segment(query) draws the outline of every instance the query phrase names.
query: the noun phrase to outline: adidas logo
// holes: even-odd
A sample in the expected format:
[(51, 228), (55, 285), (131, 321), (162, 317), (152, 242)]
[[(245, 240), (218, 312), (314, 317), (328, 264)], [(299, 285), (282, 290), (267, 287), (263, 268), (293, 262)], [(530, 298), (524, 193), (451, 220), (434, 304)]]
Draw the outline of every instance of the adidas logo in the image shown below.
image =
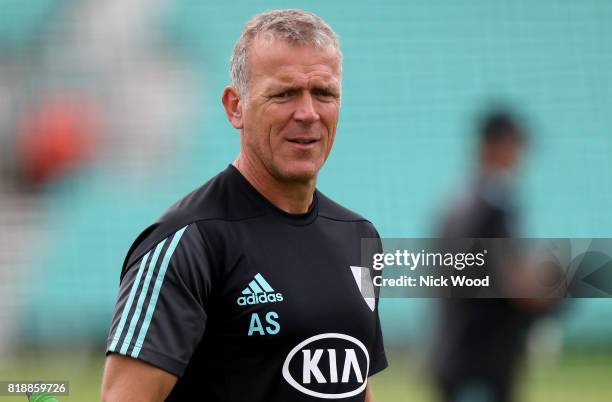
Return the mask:
[(249, 284), (242, 292), (243, 296), (238, 297), (237, 302), (239, 306), (253, 305), (267, 303), (283, 301), (283, 295), (280, 293), (274, 293), (274, 290), (264, 278), (261, 274), (257, 273)]

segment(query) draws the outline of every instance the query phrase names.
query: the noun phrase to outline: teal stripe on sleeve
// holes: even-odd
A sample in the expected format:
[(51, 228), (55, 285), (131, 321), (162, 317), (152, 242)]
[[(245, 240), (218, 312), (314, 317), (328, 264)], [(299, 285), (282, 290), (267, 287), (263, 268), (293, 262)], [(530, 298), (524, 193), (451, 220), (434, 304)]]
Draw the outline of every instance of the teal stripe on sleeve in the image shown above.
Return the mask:
[(155, 283), (153, 291), (140, 332), (131, 355), (132, 357), (136, 358), (139, 354), (144, 342), (155, 308), (168, 265), (173, 254), (180, 240), (180, 239), (187, 227), (186, 226), (176, 232), (165, 254), (158, 274)]
[(148, 252), (142, 259), (134, 282), (132, 285), (128, 299), (124, 307), (119, 324), (117, 328), (111, 345), (109, 349), (110, 351), (114, 351), (121, 336), (126, 321), (138, 288), (142, 274), (147, 263), (150, 252)]
[(120, 351), (121, 354), (126, 354), (127, 350), (128, 349), (141, 313), (145, 298), (146, 298), (149, 285), (160, 253), (167, 239), (165, 239), (160, 243), (159, 243), (155, 249), (151, 262), (149, 264), (142, 291), (141, 291), (134, 314), (131, 320), (128, 332), (125, 338)]

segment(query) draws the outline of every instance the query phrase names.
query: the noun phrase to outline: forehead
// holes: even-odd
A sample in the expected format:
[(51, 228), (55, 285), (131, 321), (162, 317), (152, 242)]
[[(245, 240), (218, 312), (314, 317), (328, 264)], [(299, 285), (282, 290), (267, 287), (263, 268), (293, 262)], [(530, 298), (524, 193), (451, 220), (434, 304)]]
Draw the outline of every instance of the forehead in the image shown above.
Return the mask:
[(256, 38), (253, 42), (248, 53), (250, 73), (252, 84), (262, 79), (269, 78), (281, 81), (291, 81), (302, 78), (309, 79), (313, 78), (328, 81), (340, 81), (340, 58), (336, 49), (332, 47), (319, 48), (308, 45), (291, 44), (281, 40)]

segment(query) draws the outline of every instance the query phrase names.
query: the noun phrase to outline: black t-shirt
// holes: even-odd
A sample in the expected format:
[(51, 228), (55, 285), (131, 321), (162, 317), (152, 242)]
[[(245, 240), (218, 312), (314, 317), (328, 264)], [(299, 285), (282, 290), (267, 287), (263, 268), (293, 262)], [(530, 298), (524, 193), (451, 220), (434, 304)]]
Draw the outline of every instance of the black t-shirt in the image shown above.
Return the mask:
[(363, 402), (367, 377), (387, 367), (376, 303), (361, 295), (357, 271), (361, 261), (361, 239), (379, 237), (371, 223), (316, 191), (309, 211), (304, 214), (288, 214), (277, 208), (256, 191), (231, 164), (226, 170), (179, 201), (137, 238), (127, 255), (121, 275), (121, 285), (107, 346), (107, 354), (113, 352), (139, 359), (180, 377), (168, 400), (173, 402), (190, 400), (267, 402), (309, 401), (321, 398)]

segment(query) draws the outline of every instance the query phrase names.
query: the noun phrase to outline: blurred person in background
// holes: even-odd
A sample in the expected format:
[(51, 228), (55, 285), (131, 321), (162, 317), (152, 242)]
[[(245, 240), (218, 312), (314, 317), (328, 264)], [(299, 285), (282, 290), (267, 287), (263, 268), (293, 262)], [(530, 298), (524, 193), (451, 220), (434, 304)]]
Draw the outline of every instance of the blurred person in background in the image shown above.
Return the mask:
[[(524, 350), (527, 331), (534, 318), (533, 309), (522, 301), (509, 299), (456, 299), (446, 299), (441, 302), (437, 332), (433, 345), (433, 375), (443, 401), (448, 402), (508, 402), (513, 400), (512, 392), (518, 365)], [(476, 176), (459, 201), (452, 204), (444, 219), (441, 236), (446, 239), (459, 238), (503, 238), (516, 237), (518, 224), (515, 181), (521, 155), (525, 144), (526, 132), (509, 113), (502, 111), (489, 113), (482, 119), (478, 135), (478, 162)]]
[(212, 401), (305, 401), (339, 397), (346, 401), (372, 401), (367, 377), (387, 367), (376, 303), (366, 302), (350, 267), (361, 262), (361, 237), (379, 237), (372, 223), (328, 199), (315, 188), (318, 173), (328, 156), (334, 142), (340, 107), (342, 58), (336, 33), (318, 15), (298, 10), (278, 10), (257, 15), (248, 22), (235, 47), (231, 62), (232, 85), (226, 88), (221, 98), (231, 125), (240, 131), (240, 153), (228, 168), (178, 202), (138, 237), (127, 254), (121, 276), (121, 285), (107, 346), (107, 358), (102, 389), (103, 401), (182, 401), (194, 399)]

